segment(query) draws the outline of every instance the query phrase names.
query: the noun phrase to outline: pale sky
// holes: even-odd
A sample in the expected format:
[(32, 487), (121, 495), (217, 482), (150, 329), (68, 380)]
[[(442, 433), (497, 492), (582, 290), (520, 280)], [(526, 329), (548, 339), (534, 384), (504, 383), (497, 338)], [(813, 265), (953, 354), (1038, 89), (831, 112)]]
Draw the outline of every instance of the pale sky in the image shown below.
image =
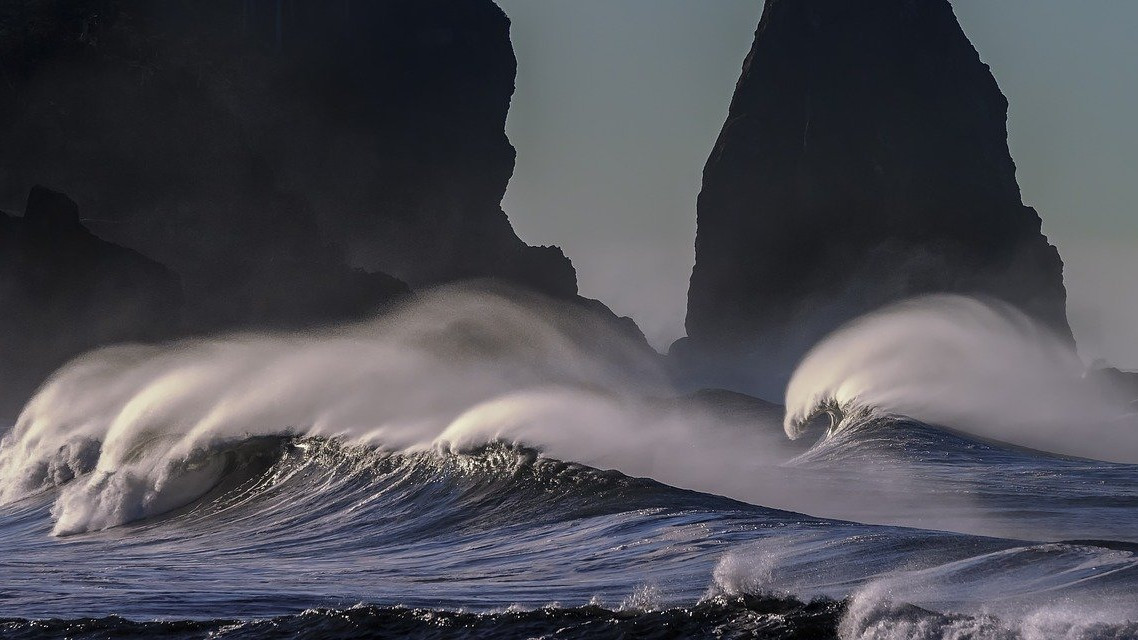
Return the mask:
[[(621, 314), (632, 315), (658, 348), (681, 336), (687, 285), (694, 253), (695, 209), (702, 169), (727, 112), (729, 101), (761, 12), (762, 0), (497, 0), (513, 21), (512, 37), (519, 62), (517, 88), (507, 129), (518, 152), (518, 165), (504, 205), (519, 234), (530, 244), (558, 244), (574, 260), (583, 294), (599, 298)], [(953, 0), (959, 19), (1010, 101), (1011, 145), (1025, 202), (1039, 209), (1047, 233), (1066, 260), (1070, 316), (1084, 355), (1138, 368), (1138, 167), (1138, 47), (1130, 36), (1138, 23), (1138, 3), (1131, 0)]]

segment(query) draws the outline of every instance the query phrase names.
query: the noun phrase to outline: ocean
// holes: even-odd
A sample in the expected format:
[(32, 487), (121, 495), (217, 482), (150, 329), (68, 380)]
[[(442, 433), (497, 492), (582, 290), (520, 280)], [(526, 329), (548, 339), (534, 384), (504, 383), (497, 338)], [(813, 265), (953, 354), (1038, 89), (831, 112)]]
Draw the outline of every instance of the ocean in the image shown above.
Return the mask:
[[(888, 353), (864, 352), (875, 331), (904, 346), (906, 327), (957, 355), (969, 345), (1014, 344), (1021, 322), (976, 301), (944, 298), (887, 312), (814, 350), (789, 384), (786, 410), (724, 394), (682, 394), (654, 360), (586, 317), (549, 303), (484, 292), (443, 291), (372, 322), (302, 334), (237, 335), (156, 346), (122, 346), (87, 355), (66, 366), (41, 388), (0, 444), (0, 633), (4, 638), (331, 638), (1138, 638), (1138, 473), (1125, 414), (1108, 419), (1086, 407), (1090, 397), (1049, 391), (1028, 408), (1016, 383), (1041, 372), (1035, 360), (1017, 374), (1001, 350), (998, 366), (962, 368), (926, 348), (905, 375)], [(932, 307), (957, 318), (942, 331), (920, 320)], [(937, 391), (915, 396), (906, 385)]]

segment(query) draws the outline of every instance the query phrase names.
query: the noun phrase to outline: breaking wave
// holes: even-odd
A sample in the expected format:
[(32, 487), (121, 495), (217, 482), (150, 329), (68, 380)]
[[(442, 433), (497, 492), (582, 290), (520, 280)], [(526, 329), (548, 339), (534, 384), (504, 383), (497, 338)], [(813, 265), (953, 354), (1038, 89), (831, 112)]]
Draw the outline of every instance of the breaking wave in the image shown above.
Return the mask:
[(777, 465), (781, 438), (749, 415), (733, 420), (697, 407), (666, 400), (675, 395), (653, 352), (639, 346), (601, 320), (568, 305), (502, 291), (450, 289), (427, 296), (390, 315), (365, 323), (306, 334), (238, 335), (151, 347), (127, 346), (100, 350), (74, 361), (52, 377), (27, 406), (0, 446), (0, 500), (7, 502), (53, 487), (62, 487), (53, 510), (57, 536), (104, 529), (185, 506), (214, 486), (234, 463), (247, 457), (248, 442), (259, 438), (320, 437), (397, 452), (466, 451), (499, 441), (533, 446), (554, 457), (660, 479), (680, 486), (740, 493), (741, 487), (722, 482), (723, 463), (741, 470)]
[[(381, 627), (390, 635), (412, 637), (623, 637), (640, 634), (789, 638), (1126, 638), (1138, 631), (1132, 594), (1138, 585), (1138, 467), (1036, 452), (1127, 458), (1126, 437), (1114, 434), (1095, 390), (1079, 385), (1077, 358), (1008, 310), (982, 302), (940, 297), (885, 310), (831, 337), (807, 357), (793, 380), (785, 416), (773, 406), (726, 391), (681, 395), (650, 350), (580, 309), (507, 291), (463, 288), (429, 294), (380, 319), (311, 333), (233, 335), (151, 347), (123, 346), (88, 354), (63, 368), (44, 385), (0, 444), (0, 540), (17, 553), (0, 561), (8, 610), (26, 618), (0, 620), (0, 633), (16, 637), (135, 635), (188, 638), (328, 637)], [(1078, 449), (1051, 422), (1079, 417), (1100, 441)], [(829, 414), (828, 436), (806, 446), (789, 441)], [(1020, 431), (1025, 421), (1041, 421), (1042, 441)], [(1045, 399), (1019, 393), (1035, 384), (1052, 384)], [(126, 604), (146, 623), (113, 617)], [(1020, 402), (1034, 399), (1046, 408), (1020, 411)], [(996, 394), (980, 391), (1012, 377)]]
[(971, 435), (1054, 453), (1121, 462), (1138, 462), (1138, 418), (1130, 407), (1112, 402), (1113, 394), (1086, 377), (1087, 368), (1069, 343), (1053, 335), (1019, 311), (1001, 302), (938, 294), (903, 302), (860, 318), (826, 338), (808, 353), (796, 370), (787, 388), (784, 428), (790, 438), (802, 437), (823, 414), (831, 417), (830, 434), (875, 416), (901, 416), (966, 432)]

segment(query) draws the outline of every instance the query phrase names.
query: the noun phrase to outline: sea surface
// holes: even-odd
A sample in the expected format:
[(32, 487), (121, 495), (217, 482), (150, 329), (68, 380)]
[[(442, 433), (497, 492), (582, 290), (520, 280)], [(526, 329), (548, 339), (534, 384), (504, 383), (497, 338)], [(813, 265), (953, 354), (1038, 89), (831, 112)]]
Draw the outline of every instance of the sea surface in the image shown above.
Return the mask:
[[(778, 416), (701, 399), (635, 401), (647, 396), (579, 383), (606, 378), (580, 361), (554, 375), (533, 367), (501, 388), (486, 388), (438, 418), (419, 392), (444, 387), (449, 398), (468, 388), (433, 373), (471, 364), (478, 380), (530, 363), (551, 361), (551, 353), (480, 348), (468, 360), (395, 332), (421, 359), (388, 353), (382, 370), (351, 368), (350, 361), (376, 362), (366, 345), (389, 345), (393, 329), (369, 327), (344, 334), (231, 341), (104, 353), (74, 364), (42, 389), (0, 445), (0, 636), (7, 638), (675, 638), (1138, 638), (1138, 466), (1046, 452), (938, 426), (873, 407), (835, 415), (835, 424), (791, 443)], [(495, 315), (482, 338), (515, 333)], [(280, 372), (302, 371), (301, 384), (290, 386)], [(216, 363), (240, 352), (232, 372)], [(304, 414), (301, 407), (337, 407), (336, 411)], [(414, 385), (392, 373), (413, 370)], [(396, 387), (394, 396), (364, 390)], [(414, 311), (420, 338), (424, 311)], [(272, 388), (262, 403), (248, 399)], [(370, 414), (375, 424), (352, 428)], [(449, 324), (434, 335), (454, 335)]]

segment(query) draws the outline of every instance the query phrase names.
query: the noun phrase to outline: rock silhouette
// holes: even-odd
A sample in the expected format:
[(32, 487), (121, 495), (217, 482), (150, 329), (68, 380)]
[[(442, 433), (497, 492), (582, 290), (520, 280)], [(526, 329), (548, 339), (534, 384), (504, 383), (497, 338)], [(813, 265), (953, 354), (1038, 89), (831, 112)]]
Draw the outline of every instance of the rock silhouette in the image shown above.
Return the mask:
[(892, 301), (931, 291), (976, 294), (1007, 300), (1069, 339), (1060, 256), (1041, 233), (1039, 215), (1022, 201), (1007, 143), (1007, 103), (989, 70), (965, 36), (947, 0), (768, 0), (725, 123), (705, 170), (699, 202), (696, 259), (689, 292), (686, 338), (672, 349), (694, 378), (778, 396), (798, 358), (816, 341), (846, 321)]
[(31, 190), (23, 218), (0, 213), (0, 355), (0, 415), (9, 416), (46, 375), (73, 356), (93, 347), (119, 342), (150, 341), (169, 338), (178, 331), (182, 294), (178, 277), (167, 268), (131, 250), (98, 239), (81, 224), (76, 204), (65, 195), (37, 186)]
[[(183, 0), (79, 0), (70, 4), (22, 0), (0, 8), (0, 43), (6, 81), (1, 83), (0, 203), (16, 201), (36, 182), (52, 184), (76, 198), (97, 235), (163, 261), (183, 277), (187, 296), (186, 323), (197, 330), (276, 324), (287, 326), (343, 316), (337, 308), (359, 306), (319, 288), (359, 290), (342, 282), (380, 271), (416, 288), (468, 278), (497, 278), (565, 299), (576, 295), (575, 270), (558, 248), (528, 246), (516, 236), (500, 205), (516, 156), (504, 132), (516, 68), (506, 16), (489, 0), (383, 0), (371, 2), (249, 0), (211, 3)], [(295, 305), (297, 296), (318, 295), (319, 303)]]
[[(2, 358), (32, 386), (65, 358), (105, 344), (247, 329), (303, 329), (369, 315), (414, 289), (465, 280), (498, 281), (583, 306), (650, 348), (631, 319), (618, 319), (602, 303), (578, 297), (575, 270), (558, 247), (529, 247), (517, 237), (500, 205), (516, 159), (504, 128), (517, 70), (506, 15), (490, 0), (250, 0), (204, 3), (188, 0), (80, 0), (65, 3), (19, 0), (0, 5), (0, 206), (14, 209), (32, 185), (46, 182), (75, 198), (85, 215), (81, 225), (74, 204), (59, 194), (48, 230), (34, 233), (39, 205), (29, 205), (28, 217), (6, 224), (7, 242), (20, 257), (4, 256), (8, 290), (0, 291), (0, 305), (9, 305)], [(144, 262), (88, 277), (77, 274), (120, 254), (144, 261), (140, 253), (159, 261), (180, 278), (183, 304), (151, 304), (161, 286), (133, 279)], [(0, 394), (9, 399), (28, 390), (18, 384)], [(57, 253), (79, 247), (83, 252), (66, 260)], [(41, 350), (24, 346), (43, 340), (55, 346)]]

